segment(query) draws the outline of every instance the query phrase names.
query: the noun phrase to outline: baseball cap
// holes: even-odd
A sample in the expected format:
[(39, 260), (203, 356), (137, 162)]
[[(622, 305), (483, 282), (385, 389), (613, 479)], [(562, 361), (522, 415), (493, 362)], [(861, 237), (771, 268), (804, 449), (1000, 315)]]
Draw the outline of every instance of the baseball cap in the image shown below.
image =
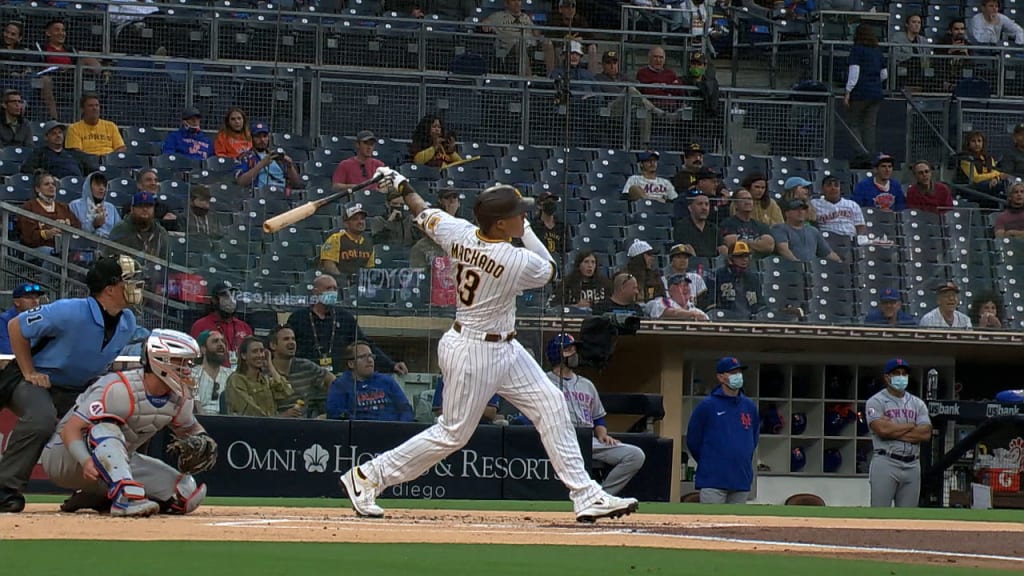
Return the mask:
[(882, 301), (900, 301), (901, 297), (899, 291), (894, 288), (886, 288), (880, 293), (879, 300)]
[(609, 50), (611, 51), (605, 51), (602, 57), (602, 63), (619, 62), (618, 52)]
[(749, 255), (751, 251), (748, 244), (744, 241), (738, 239), (733, 245), (728, 255), (732, 256)]
[(556, 202), (560, 202), (561, 198), (552, 192), (550, 191), (546, 191), (537, 196), (536, 203), (539, 204), (549, 200)]
[(575, 53), (581, 55), (585, 54), (584, 53), (581, 42), (576, 41), (570, 41), (570, 53)]
[(957, 284), (951, 281), (948, 281), (936, 287), (935, 292), (940, 293), (944, 292), (951, 291), (959, 292), (960, 290)]
[(683, 283), (692, 283), (691, 279), (685, 274), (681, 273), (677, 273), (670, 276), (667, 280), (668, 285), (671, 286)]
[(741, 370), (745, 370), (748, 368), (740, 362), (736, 357), (722, 357), (717, 363), (716, 368), (716, 372), (720, 374), (730, 372), (738, 369)]
[(639, 162), (643, 162), (653, 158), (654, 159), (659, 159), (660, 155), (657, 151), (649, 150), (638, 153), (638, 158)]
[(838, 182), (836, 183), (842, 182), (840, 178), (832, 174), (830, 174), (825, 176), (822, 180), (822, 185), (824, 185), (833, 182)]
[(893, 156), (885, 153), (881, 153), (876, 156), (872, 165), (876, 167), (884, 162), (889, 162), (887, 163), (895, 164), (895, 160)]
[(271, 131), (268, 123), (262, 121), (258, 121), (253, 123), (250, 129), (250, 133), (254, 135), (257, 134), (269, 134)]
[(195, 117), (203, 117), (200, 111), (197, 107), (191, 106), (183, 109), (181, 116), (181, 119), (184, 120)]
[(346, 206), (345, 209), (344, 219), (347, 220), (358, 214), (368, 215), (361, 203), (353, 203)]
[(211, 330), (204, 330), (198, 334), (196, 339), (197, 343), (201, 349), (204, 348), (206, 343), (210, 336), (212, 332)]
[(224, 280), (216, 283), (213, 287), (209, 292), (210, 297), (216, 296), (226, 292), (232, 292), (237, 290), (230, 281)]
[(50, 120), (45, 123), (42, 128), (43, 134), (48, 134), (52, 130), (56, 128), (66, 129), (64, 124), (56, 120)]
[(439, 198), (447, 198), (457, 196), (460, 194), (456, 189), (452, 188), (441, 188), (437, 194)]
[(361, 142), (369, 140), (376, 140), (375, 136), (372, 131), (368, 130), (362, 130), (357, 133), (356, 138), (357, 142)]
[(899, 368), (901, 368), (909, 370), (911, 365), (901, 358), (893, 358), (888, 361), (885, 365), (884, 370), (884, 374), (888, 374)]
[(23, 283), (15, 288), (12, 293), (12, 297), (16, 299), (28, 296), (41, 296), (46, 294), (45, 290), (41, 285), (34, 283)]
[(804, 200), (797, 198), (792, 199), (785, 205), (784, 210), (788, 211), (791, 210), (795, 210), (804, 209), (808, 208), (808, 204)]
[(144, 205), (155, 205), (156, 201), (155, 197), (152, 193), (144, 191), (138, 191), (133, 195), (131, 206)]
[(703, 53), (699, 52), (694, 52), (690, 57), (690, 63), (705, 63), (705, 57)]
[(632, 258), (649, 252), (653, 252), (653, 247), (648, 242), (637, 239), (629, 247), (627, 251), (627, 257)]
[(692, 245), (688, 244), (676, 244), (671, 247), (669, 251), (669, 256), (671, 257), (682, 254), (687, 255), (691, 257), (696, 257), (696, 252)]
[(691, 143), (685, 148), (684, 153), (684, 157), (693, 154), (704, 154), (704, 151), (699, 143)]
[(783, 188), (787, 190), (800, 186), (812, 186), (812, 182), (809, 181), (804, 178), (797, 176), (792, 176), (785, 181)]
[(696, 176), (696, 180), (717, 178), (720, 176), (717, 170), (706, 166), (701, 168), (698, 172)]

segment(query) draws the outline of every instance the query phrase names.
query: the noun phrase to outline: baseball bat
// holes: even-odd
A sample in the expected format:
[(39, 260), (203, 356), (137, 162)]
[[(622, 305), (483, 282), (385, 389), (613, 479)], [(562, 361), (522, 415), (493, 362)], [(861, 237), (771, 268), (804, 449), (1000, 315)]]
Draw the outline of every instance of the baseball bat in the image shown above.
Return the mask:
[(480, 156), (473, 157), (471, 156), (458, 161), (447, 164), (442, 167), (442, 170), (445, 170), (475, 161), (480, 159), (482, 157)]
[(273, 234), (285, 227), (301, 221), (311, 216), (321, 207), (351, 195), (377, 183), (383, 179), (383, 175), (378, 175), (356, 185), (348, 190), (335, 193), (315, 201), (310, 201), (276, 216), (268, 219), (263, 223), (263, 231), (268, 234)]

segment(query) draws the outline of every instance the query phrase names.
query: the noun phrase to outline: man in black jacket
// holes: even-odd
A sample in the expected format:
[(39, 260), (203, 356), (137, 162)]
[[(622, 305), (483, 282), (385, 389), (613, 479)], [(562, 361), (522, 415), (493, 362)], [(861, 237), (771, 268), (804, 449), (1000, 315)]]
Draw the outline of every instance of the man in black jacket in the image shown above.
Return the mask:
[(97, 158), (77, 150), (68, 149), (64, 148), (65, 128), (59, 121), (51, 120), (44, 125), (43, 129), (44, 135), (43, 144), (35, 149), (30, 157), (22, 165), (20, 172), (30, 174), (41, 168), (59, 179), (68, 176), (82, 177), (99, 169), (99, 163)]
[(0, 147), (14, 146), (27, 147), (32, 146), (32, 134), (30, 124), (24, 117), (25, 103), (19, 91), (15, 90), (6, 90), (3, 94), (3, 108), (4, 120), (0, 125)]

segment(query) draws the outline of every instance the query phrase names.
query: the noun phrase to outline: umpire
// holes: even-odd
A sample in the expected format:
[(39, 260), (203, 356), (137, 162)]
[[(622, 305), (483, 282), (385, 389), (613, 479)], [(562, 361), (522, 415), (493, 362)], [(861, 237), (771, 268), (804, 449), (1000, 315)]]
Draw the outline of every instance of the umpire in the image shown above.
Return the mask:
[(0, 512), (17, 513), (25, 508), (25, 499), (22, 492), (43, 449), (53, 433), (59, 417), (73, 406), (78, 395), (97, 377), (104, 373), (131, 339), (136, 327), (136, 319), (130, 307), (142, 303), (142, 283), (137, 263), (129, 256), (111, 256), (99, 259), (87, 273), (86, 282), (91, 295), (85, 298), (65, 299), (25, 311), (9, 321), (8, 327), (15, 360), (0, 372), (0, 408), (8, 408), (19, 417), (0, 463)]

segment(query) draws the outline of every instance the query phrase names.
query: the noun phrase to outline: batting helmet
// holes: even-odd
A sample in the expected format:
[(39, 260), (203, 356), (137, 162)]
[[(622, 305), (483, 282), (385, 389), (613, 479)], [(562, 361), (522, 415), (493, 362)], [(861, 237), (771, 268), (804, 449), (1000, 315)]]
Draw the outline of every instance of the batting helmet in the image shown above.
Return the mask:
[(791, 472), (799, 472), (806, 466), (806, 456), (802, 447), (794, 447), (791, 452)]
[(784, 417), (782, 413), (775, 404), (769, 404), (762, 413), (761, 434), (781, 434), (784, 429)]
[(841, 451), (837, 448), (829, 448), (824, 451), (823, 458), (823, 472), (828, 473), (838, 473), (842, 465), (842, 458)]
[(548, 360), (552, 366), (558, 366), (562, 361), (564, 348), (575, 344), (575, 339), (569, 334), (565, 333), (561, 333), (552, 338), (548, 343), (546, 347), (546, 355)]
[(791, 433), (793, 435), (799, 435), (803, 434), (807, 426), (807, 420), (806, 415), (802, 412), (795, 412), (792, 414)]
[(473, 210), (477, 223), (482, 231), (487, 231), (499, 220), (519, 215), (531, 208), (534, 203), (533, 198), (524, 198), (518, 189), (509, 185), (499, 184), (485, 189), (476, 199)]

